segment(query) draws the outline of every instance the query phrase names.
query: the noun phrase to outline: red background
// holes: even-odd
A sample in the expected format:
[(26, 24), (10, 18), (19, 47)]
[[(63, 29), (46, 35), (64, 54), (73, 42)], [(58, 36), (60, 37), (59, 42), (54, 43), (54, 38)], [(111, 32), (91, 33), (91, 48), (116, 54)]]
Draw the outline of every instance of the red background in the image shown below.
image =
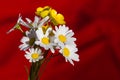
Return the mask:
[(33, 21), (35, 9), (40, 6), (44, 6), (48, 5), (52, 7), (64, 15), (68, 26), (75, 32), (75, 37), (78, 38), (76, 42), (79, 50), (78, 53), (80, 56), (80, 62), (75, 62), (75, 66), (74, 67), (70, 64), (65, 62), (64, 58), (61, 56), (56, 57), (52, 59), (51, 60), (48, 64), (42, 76), (42, 80), (120, 80), (120, 0), (5, 0), (1, 0), (0, 3), (0, 80), (27, 80), (27, 74), (24, 67), (25, 65), (29, 66), (29, 62), (25, 59), (24, 54), (24, 52), (21, 52), (18, 47), (20, 44), (20, 40), (22, 36), (22, 35), (19, 31), (15, 31), (7, 35), (6, 33), (9, 29), (13, 27), (17, 20), (18, 14), (21, 13), (23, 17), (23, 18), (28, 17), (32, 19)]

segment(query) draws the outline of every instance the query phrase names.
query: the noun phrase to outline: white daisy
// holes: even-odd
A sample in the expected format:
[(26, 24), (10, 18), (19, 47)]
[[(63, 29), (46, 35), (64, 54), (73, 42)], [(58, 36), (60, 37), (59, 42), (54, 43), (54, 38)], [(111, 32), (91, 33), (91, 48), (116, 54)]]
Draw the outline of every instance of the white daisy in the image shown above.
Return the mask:
[(25, 55), (26, 59), (30, 60), (28, 61), (31, 62), (35, 62), (40, 60), (43, 59), (42, 53), (40, 49), (36, 48), (37, 49), (31, 48), (30, 47), (29, 51), (25, 51), (26, 54)]
[(26, 31), (25, 35), (27, 36), (23, 36), (23, 38), (21, 40), (22, 44), (19, 46), (20, 50), (25, 50), (29, 48), (31, 46), (33, 46), (36, 38), (35, 30), (33, 29), (29, 30), (31, 31)]
[(18, 24), (26, 27), (30, 27), (30, 25), (23, 20), (21, 15), (19, 13), (19, 17), (17, 22)]
[(22, 31), (23, 32), (20, 26), (21, 25), (28, 28), (34, 28), (32, 29), (36, 28), (41, 27), (49, 20), (49, 16), (47, 16), (41, 20), (40, 21), (40, 17), (35, 16), (34, 21), (33, 23), (29, 18), (26, 18), (26, 22), (27, 21), (26, 23), (22, 18), (21, 14), (20, 13), (16, 24), (16, 25), (7, 32), (8, 33), (9, 33), (15, 30), (16, 29), (18, 29)]
[(79, 61), (79, 55), (75, 53), (79, 50), (73, 45), (64, 45), (66, 46), (62, 46), (62, 50), (61, 48), (59, 52), (65, 57), (66, 62), (69, 61), (73, 66), (74, 64), (72, 60), (77, 61)]
[(41, 27), (49, 20), (49, 16), (47, 16), (41, 20), (40, 21), (40, 17), (36, 16), (35, 15), (34, 22), (31, 22), (33, 21), (28, 18), (26, 18), (27, 24), (30, 26), (27, 28), (36, 28)]
[(20, 13), (16, 24), (16, 25), (7, 32), (8, 33), (9, 33), (15, 30), (16, 29), (18, 29), (22, 31), (23, 32), (20, 26), (20, 23), (25, 24), (23, 25), (28, 26), (22, 19), (22, 17)]
[(51, 38), (50, 40), (49, 33), (50, 33), (52, 29), (50, 28), (47, 29), (45, 33), (44, 35), (44, 33), (42, 29), (43, 28), (38, 28), (40, 29), (36, 30), (36, 35), (38, 39), (35, 43), (36, 45), (40, 45), (42, 47), (46, 50), (50, 49), (53, 54), (54, 52), (54, 48), (53, 50), (54, 43), (52, 43)]
[(75, 42), (74, 41), (77, 39), (71, 36), (75, 35), (73, 34), (75, 33), (71, 30), (69, 30), (69, 28), (64, 25), (62, 26), (61, 24), (59, 27), (55, 26), (55, 31), (53, 31), (53, 32), (55, 36), (55, 40), (54, 41), (56, 44), (57, 42), (59, 46), (64, 46), (64, 44), (71, 44), (75, 46), (77, 45), (73, 43)]

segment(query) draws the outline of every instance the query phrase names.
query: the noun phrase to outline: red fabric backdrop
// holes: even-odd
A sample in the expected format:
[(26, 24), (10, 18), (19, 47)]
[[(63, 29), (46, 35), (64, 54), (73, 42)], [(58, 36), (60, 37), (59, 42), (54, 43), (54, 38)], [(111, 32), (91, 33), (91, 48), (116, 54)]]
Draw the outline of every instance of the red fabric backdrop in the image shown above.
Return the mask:
[(75, 62), (75, 66), (74, 67), (70, 64), (65, 62), (64, 58), (61, 56), (56, 57), (52, 59), (51, 60), (48, 64), (41, 78), (43, 80), (120, 80), (120, 0), (5, 0), (1, 0), (0, 3), (0, 80), (27, 80), (27, 74), (24, 67), (25, 65), (29, 66), (30, 65), (28, 61), (29, 60), (26, 60), (24, 56), (24, 52), (22, 52), (17, 48), (20, 44), (20, 40), (22, 36), (22, 34), (18, 31), (13, 32), (7, 35), (6, 33), (9, 29), (13, 27), (16, 22), (19, 13), (21, 13), (23, 17), (28, 17), (32, 19), (33, 19), (35, 10), (37, 7), (42, 6), (42, 7), (48, 5), (52, 7), (64, 15), (68, 26), (75, 32), (75, 36), (77, 39), (76, 43), (79, 49), (78, 53), (80, 56), (80, 62)]

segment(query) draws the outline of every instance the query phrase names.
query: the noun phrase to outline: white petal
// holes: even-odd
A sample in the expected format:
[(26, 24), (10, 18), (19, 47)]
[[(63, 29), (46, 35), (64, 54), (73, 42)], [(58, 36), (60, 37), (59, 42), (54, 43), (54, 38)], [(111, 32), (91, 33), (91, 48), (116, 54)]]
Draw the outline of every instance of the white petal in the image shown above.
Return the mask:
[(43, 35), (43, 31), (42, 28), (39, 28), (36, 32), (36, 34), (39, 40), (40, 38), (41, 40), (41, 36), (42, 38), (44, 34)]
[(40, 60), (43, 59), (43, 56), (40, 56), (39, 60), (40, 58)]
[(24, 20), (23, 22), (21, 15), (18, 19), (17, 23), (18, 23), (28, 28), (30, 28), (30, 27)]
[(32, 59), (30, 59), (29, 62), (32, 62)]
[(58, 27), (56, 26), (55, 25), (55, 30), (58, 31)]
[(41, 54), (41, 49), (38, 49), (38, 53)]
[(30, 59), (30, 55), (25, 55), (26, 59)]
[(74, 64), (72, 60), (70, 59), (68, 59), (70, 63), (74, 66)]
[(34, 48), (31, 48), (31, 53), (34, 53)]
[(60, 42), (58, 44), (60, 47), (64, 47), (65, 46), (64, 43)]
[(36, 46), (37, 45), (40, 45), (41, 42), (39, 41), (35, 41)]
[(54, 43), (58, 43), (59, 42), (57, 38), (56, 40), (55, 38)]
[(36, 16), (35, 16), (33, 24), (34, 28), (37, 28), (40, 18)]
[(66, 35), (70, 33), (73, 33), (72, 30), (67, 30), (65, 34)]
[(65, 58), (65, 61), (68, 62), (68, 60), (69, 59)]
[(19, 46), (20, 50), (24, 50), (28, 49), (29, 45), (26, 44), (22, 44)]
[(67, 37), (72, 37), (74, 34), (74, 32), (70, 32), (70, 33), (65, 36)]
[(62, 53), (62, 49), (60, 49), (59, 52)]
[(52, 48), (50, 48), (51, 52), (54, 53), (55, 53), (55, 50)]
[(27, 55), (31, 53), (27, 51), (26, 51), (25, 52)]
[(56, 31), (53, 30), (53, 33), (56, 34)]
[(38, 23), (40, 19), (37, 15), (36, 17), (35, 15), (34, 22)]
[(49, 16), (47, 16), (41, 20), (38, 26), (38, 28), (42, 27), (45, 23), (47, 20), (48, 22)]
[(25, 33), (27, 37), (29, 33), (30, 35), (30, 33), (31, 32), (27, 31)]
[(50, 32), (52, 29), (53, 28), (48, 28), (45, 34), (45, 36), (48, 36)]
[(32, 22), (29, 18), (25, 18), (28, 23), (31, 24)]
[(38, 50), (38, 49), (37, 47), (34, 51), (36, 54)]
[(22, 43), (27, 43), (25, 42), (29, 41), (29, 38), (24, 36), (21, 40)]
[(77, 54), (75, 54), (71, 56), (71, 59), (75, 61), (79, 61), (79, 55)]

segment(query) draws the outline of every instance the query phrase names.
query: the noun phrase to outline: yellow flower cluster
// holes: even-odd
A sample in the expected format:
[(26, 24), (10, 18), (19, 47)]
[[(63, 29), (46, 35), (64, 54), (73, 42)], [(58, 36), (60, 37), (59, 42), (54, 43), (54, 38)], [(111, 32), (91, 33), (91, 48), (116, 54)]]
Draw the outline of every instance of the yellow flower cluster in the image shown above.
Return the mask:
[(52, 7), (46, 6), (45, 7), (41, 8), (43, 7), (39, 7), (37, 8), (35, 13), (37, 13), (35, 14), (43, 18), (47, 16), (49, 16), (51, 20), (54, 25), (61, 25), (65, 24), (64, 17), (62, 14), (58, 13), (57, 12), (56, 10), (51, 8)]

